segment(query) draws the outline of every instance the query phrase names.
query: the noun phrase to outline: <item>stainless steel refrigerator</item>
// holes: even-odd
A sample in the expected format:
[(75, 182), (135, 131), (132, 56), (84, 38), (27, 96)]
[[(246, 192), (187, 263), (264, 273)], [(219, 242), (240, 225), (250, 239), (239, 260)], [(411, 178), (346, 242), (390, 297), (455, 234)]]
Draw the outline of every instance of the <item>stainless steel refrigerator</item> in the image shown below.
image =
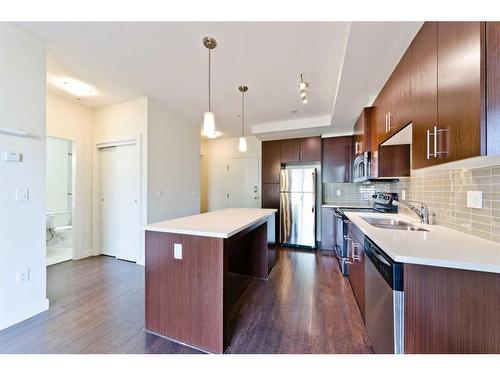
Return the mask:
[(284, 245), (296, 246), (312, 248), (316, 247), (316, 168), (288, 168), (280, 170), (280, 243)]

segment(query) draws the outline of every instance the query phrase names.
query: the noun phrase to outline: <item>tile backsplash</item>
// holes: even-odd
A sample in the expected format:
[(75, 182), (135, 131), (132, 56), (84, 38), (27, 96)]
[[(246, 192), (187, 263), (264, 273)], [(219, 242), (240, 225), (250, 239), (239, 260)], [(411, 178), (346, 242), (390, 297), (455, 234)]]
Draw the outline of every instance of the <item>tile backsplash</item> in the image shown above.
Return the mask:
[[(477, 169), (455, 169), (435, 168), (420, 170), (412, 170), (411, 177), (402, 179), (397, 183), (379, 182), (368, 184), (332, 183), (323, 185), (323, 202), (333, 204), (346, 204), (371, 205), (371, 195), (376, 191), (391, 192), (396, 192), (401, 196), (404, 189), (407, 200), (412, 199), (426, 203), (435, 223), (452, 229), (496, 242), (500, 242), (500, 166)], [(467, 191), (481, 191), (483, 195), (483, 209), (467, 208)], [(341, 195), (336, 195), (339, 190)]]

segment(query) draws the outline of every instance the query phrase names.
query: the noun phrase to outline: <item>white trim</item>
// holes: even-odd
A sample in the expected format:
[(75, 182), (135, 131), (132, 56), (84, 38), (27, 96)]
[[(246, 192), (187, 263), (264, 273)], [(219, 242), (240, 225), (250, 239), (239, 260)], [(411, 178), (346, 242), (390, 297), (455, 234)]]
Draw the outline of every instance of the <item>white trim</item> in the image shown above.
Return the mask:
[(130, 140), (115, 141), (99, 143), (96, 144), (97, 149), (112, 147), (120, 146), (133, 145), (137, 144), (137, 140), (135, 139), (128, 139)]
[(35, 302), (23, 307), (7, 313), (0, 317), (0, 331), (6, 328), (25, 320), (34, 316), (49, 309), (49, 301), (47, 298), (43, 298), (41, 301)]
[(29, 134), (25, 131), (21, 129), (17, 129), (11, 128), (0, 127), (0, 133), (8, 135), (23, 137), (27, 137)]

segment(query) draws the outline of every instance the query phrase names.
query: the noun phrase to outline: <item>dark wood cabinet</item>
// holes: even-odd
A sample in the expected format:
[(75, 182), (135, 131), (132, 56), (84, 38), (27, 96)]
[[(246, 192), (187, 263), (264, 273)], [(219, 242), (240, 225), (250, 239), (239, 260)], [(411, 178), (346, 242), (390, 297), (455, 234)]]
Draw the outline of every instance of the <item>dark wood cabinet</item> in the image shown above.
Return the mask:
[(321, 137), (317, 136), (319, 137), (314, 137), (300, 138), (300, 162), (310, 162), (321, 161), (321, 152), (322, 146)]
[(413, 53), (411, 78), (412, 80), (412, 158), (413, 168), (420, 168), (429, 166), (435, 164), (435, 160), (427, 156), (427, 131), (433, 129), (437, 124), (437, 86), (438, 82), (437, 71), (437, 22), (426, 22), (419, 31), (412, 42), (412, 49)]
[(263, 141), (262, 144), (262, 183), (279, 183), (280, 161), (280, 141)]
[(404, 264), (404, 322), (405, 354), (460, 354), (464, 353), (479, 354), (500, 353), (500, 274), (411, 264)]
[(413, 152), (412, 152), (413, 168), (419, 168), (486, 154), (486, 125), (485, 52), (486, 48), (485, 23), (481, 22), (426, 22), (414, 39), (412, 45), (412, 67)]
[(279, 183), (262, 183), (262, 208), (272, 208), (279, 209), (279, 194), (280, 192)]
[(468, 158), (485, 154), (485, 90), (485, 24), (481, 22), (438, 22), (438, 28), (437, 57), (438, 61), (438, 112), (437, 135), (434, 135), (434, 141), (437, 145), (436, 149), (441, 162), (445, 162)]
[(335, 220), (334, 213), (335, 209), (331, 207), (322, 207), (321, 212), (321, 250), (334, 250), (334, 230)]
[(352, 224), (348, 224), (348, 235), (349, 240), (347, 242), (350, 249), (349, 253), (353, 255), (349, 267), (349, 280), (363, 320), (365, 319), (365, 274), (364, 270), (365, 264), (365, 256), (363, 247), (364, 243), (364, 236), (356, 226)]
[(390, 137), (412, 122), (411, 99), (411, 89), (412, 53), (411, 44), (402, 57), (391, 78), (390, 93), (390, 109), (388, 115), (388, 128), (387, 135)]
[(366, 107), (362, 111), (357, 120), (354, 127), (354, 136), (353, 140), (354, 144), (353, 148), (354, 150), (354, 155), (357, 156), (362, 154), (366, 151), (368, 151), (371, 149), (370, 128), (370, 123), (371, 107)]
[(388, 137), (388, 119), (391, 106), (391, 98), (390, 93), (391, 87), (391, 81), (389, 80), (385, 85), (377, 97), (373, 105), (373, 114), (372, 119), (374, 120), (371, 125), (372, 127), (372, 144), (374, 147), (372, 151), (377, 149), (378, 145), (385, 141)]
[(411, 148), (409, 144), (404, 144), (400, 145), (395, 145), (379, 146), (378, 157), (378, 177), (405, 177), (410, 176), (411, 169), (410, 162), (410, 153)]
[(487, 119), (487, 155), (500, 155), (500, 65), (500, 22), (486, 22), (486, 35), (487, 63), (486, 61), (487, 70), (486, 74), (487, 78), (487, 107), (486, 111)]
[(351, 176), (352, 146), (353, 138), (352, 136), (344, 136), (340, 137), (322, 138), (322, 183), (335, 183), (350, 182)]
[(280, 141), (280, 159), (281, 163), (293, 163), (300, 162), (300, 139), (296, 138), (297, 139), (286, 139)]

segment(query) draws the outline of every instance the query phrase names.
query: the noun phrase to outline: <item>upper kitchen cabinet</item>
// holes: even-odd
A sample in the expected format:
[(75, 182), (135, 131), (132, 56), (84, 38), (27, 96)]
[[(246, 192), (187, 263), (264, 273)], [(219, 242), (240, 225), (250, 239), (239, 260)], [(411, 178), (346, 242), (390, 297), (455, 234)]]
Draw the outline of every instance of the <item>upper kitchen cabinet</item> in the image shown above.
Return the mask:
[(322, 144), (321, 137), (309, 137), (300, 139), (300, 162), (308, 162), (321, 161), (321, 154)]
[(279, 183), (280, 163), (280, 141), (263, 141), (262, 144), (262, 183), (276, 184)]
[(388, 132), (388, 118), (391, 106), (391, 100), (390, 91), (391, 81), (389, 80), (384, 86), (377, 97), (374, 103), (373, 103), (371, 119), (371, 147), (372, 151), (376, 150), (379, 144), (385, 141), (389, 137)]
[(353, 137), (351, 136), (344, 136), (340, 137), (322, 138), (322, 183), (335, 183), (350, 182), (351, 178), (351, 161)]
[(500, 151), (499, 121), (496, 116), (500, 103), (499, 71), (498, 70), (500, 28), (497, 23), (471, 22), (426, 22), (415, 38), (412, 45), (413, 66), (412, 74), (413, 132), (413, 147), (412, 154), (413, 168), (417, 168), (484, 155), (497, 155)]
[(354, 153), (355, 157), (362, 154), (366, 151), (368, 151), (371, 149), (370, 138), (370, 119), (371, 107), (367, 107), (363, 109), (354, 126), (354, 139), (353, 137), (354, 145)]
[(485, 22), (439, 22), (437, 35), (438, 97), (438, 120), (435, 128), (430, 131), (433, 140), (429, 140), (428, 145), (434, 145), (434, 149), (431, 148), (430, 156), (436, 158), (442, 156), (439, 161), (446, 162), (468, 158), (485, 154), (485, 147), (486, 135), (484, 131), (486, 125), (485, 120)]
[(411, 91), (411, 87), (412, 57), (413, 59), (411, 44), (402, 57), (391, 77), (390, 91), (389, 95), (391, 96), (387, 132), (389, 137), (396, 133), (407, 125), (412, 122)]
[(419, 31), (412, 42), (412, 50), (413, 54), (411, 75), (412, 79), (412, 105), (413, 109), (412, 120), (413, 124), (412, 137), (412, 164), (415, 169), (429, 166), (436, 163), (434, 160), (427, 156), (427, 149), (428, 145), (427, 132), (437, 125), (437, 86), (438, 82), (437, 71), (437, 22), (426, 22)]
[(300, 161), (300, 139), (296, 138), (297, 139), (286, 139), (280, 141), (280, 157), (281, 163), (292, 163)]
[(487, 155), (500, 155), (500, 66), (500, 22), (487, 22), (486, 24), (487, 72), (487, 133)]
[(411, 98), (411, 82), (412, 56), (411, 47), (407, 49), (396, 68), (388, 80), (379, 94), (373, 105), (374, 114), (373, 119), (376, 123), (372, 125), (376, 132), (373, 146), (377, 146), (385, 141), (412, 121)]

